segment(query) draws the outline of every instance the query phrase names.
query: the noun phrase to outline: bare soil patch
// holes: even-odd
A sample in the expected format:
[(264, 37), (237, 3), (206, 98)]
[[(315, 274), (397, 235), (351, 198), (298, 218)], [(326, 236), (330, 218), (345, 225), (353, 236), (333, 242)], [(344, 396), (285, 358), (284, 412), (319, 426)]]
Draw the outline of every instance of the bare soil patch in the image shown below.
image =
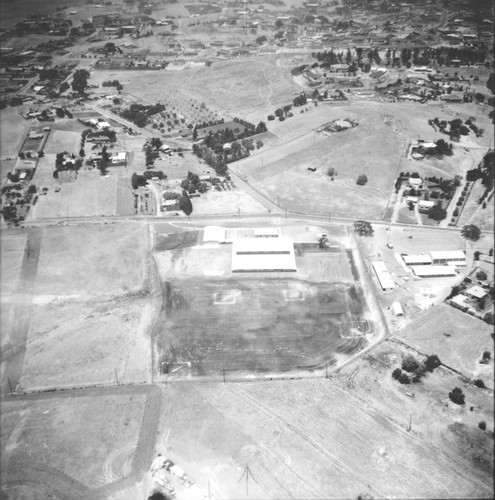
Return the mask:
[[(124, 474), (128, 474), (139, 435), (146, 395), (119, 395), (105, 394), (104, 396), (56, 397), (31, 401), (14, 401), (2, 402), (2, 425), (1, 430), (2, 468), (4, 472), (8, 471), (9, 464), (21, 463), (26, 464), (37, 464), (55, 469), (79, 481), (91, 489), (114, 481)], [(42, 491), (46, 485), (38, 484)]]

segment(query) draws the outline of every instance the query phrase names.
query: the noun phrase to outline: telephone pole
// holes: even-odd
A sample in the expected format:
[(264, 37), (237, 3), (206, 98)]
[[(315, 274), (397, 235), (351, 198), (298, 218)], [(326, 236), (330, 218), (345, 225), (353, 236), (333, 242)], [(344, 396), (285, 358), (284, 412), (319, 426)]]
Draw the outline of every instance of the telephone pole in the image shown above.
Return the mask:
[(242, 475), (238, 481), (238, 483), (241, 481), (244, 476), (246, 476), (246, 493), (247, 497), (249, 495), (248, 491), (249, 485), (249, 476), (251, 476), (251, 477), (256, 484), (258, 484), (251, 471), (250, 470), (248, 465), (246, 465)]

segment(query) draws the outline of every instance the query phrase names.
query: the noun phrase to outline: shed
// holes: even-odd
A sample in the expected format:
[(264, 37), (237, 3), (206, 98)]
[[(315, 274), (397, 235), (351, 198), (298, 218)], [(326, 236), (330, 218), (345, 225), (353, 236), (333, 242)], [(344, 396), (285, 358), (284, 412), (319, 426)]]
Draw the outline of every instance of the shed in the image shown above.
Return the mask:
[(401, 305), (398, 301), (396, 301), (392, 303), (391, 308), (395, 316), (403, 316), (404, 314)]
[(467, 296), (460, 294), (459, 294), (450, 299), (450, 302), (454, 305), (461, 307), (461, 308), (468, 307), (469, 305)]

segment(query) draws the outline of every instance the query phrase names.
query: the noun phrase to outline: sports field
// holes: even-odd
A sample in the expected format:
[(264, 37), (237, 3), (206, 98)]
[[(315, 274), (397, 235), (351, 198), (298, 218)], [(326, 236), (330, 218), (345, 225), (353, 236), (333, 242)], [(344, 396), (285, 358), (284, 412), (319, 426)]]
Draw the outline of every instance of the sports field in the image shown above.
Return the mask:
[[(156, 344), (156, 367), (161, 373), (174, 378), (194, 376), (220, 376), (224, 370), (236, 377), (256, 373), (274, 374), (291, 371), (309, 372), (336, 364), (339, 355), (346, 357), (366, 347), (370, 341), (368, 334), (380, 329), (375, 323), (360, 283), (354, 273), (352, 251), (318, 251), (315, 243), (296, 243), (295, 249), (298, 272), (294, 273), (256, 273), (232, 274), (230, 266), (232, 249), (231, 245), (208, 244), (203, 246), (195, 245), (198, 238), (197, 233), (183, 233), (193, 235), (192, 239), (173, 237), (171, 245), (166, 246), (167, 238), (157, 239), (154, 255), (162, 281), (162, 310), (153, 333)], [(306, 238), (308, 233), (300, 231)]]

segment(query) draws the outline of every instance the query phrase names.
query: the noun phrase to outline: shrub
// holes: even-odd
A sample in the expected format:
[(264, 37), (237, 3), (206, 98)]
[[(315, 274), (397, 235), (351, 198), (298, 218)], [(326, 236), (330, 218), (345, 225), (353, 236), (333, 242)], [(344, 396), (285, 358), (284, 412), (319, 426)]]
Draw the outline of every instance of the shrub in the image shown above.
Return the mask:
[(484, 421), (480, 421), (478, 425), (479, 429), (481, 429), (483, 431), (487, 430), (486, 429), (486, 422)]
[(484, 384), (483, 380), (479, 379), (477, 379), (474, 381), (474, 385), (479, 388), (485, 388), (485, 384)]
[(366, 175), (364, 174), (360, 174), (356, 182), (357, 185), (365, 185), (368, 181), (368, 179)]
[(465, 403), (465, 397), (462, 390), (460, 388), (456, 387), (457, 388), (454, 388), (452, 392), (449, 393), (449, 397), (453, 403), (460, 405), (464, 405)]
[(486, 360), (487, 361), (491, 359), (491, 353), (488, 351), (484, 351), (482, 356), (483, 360)]
[(408, 355), (403, 359), (402, 364), (402, 369), (406, 371), (411, 373), (415, 371), (419, 368), (419, 364), (417, 360), (411, 355)]
[(33, 184), (31, 184), (28, 188), (28, 192), (29, 194), (33, 194), (37, 192), (37, 189), (35, 185)]
[(396, 380), (398, 380), (402, 374), (402, 370), (400, 368), (396, 368), (392, 373), (392, 377)]

